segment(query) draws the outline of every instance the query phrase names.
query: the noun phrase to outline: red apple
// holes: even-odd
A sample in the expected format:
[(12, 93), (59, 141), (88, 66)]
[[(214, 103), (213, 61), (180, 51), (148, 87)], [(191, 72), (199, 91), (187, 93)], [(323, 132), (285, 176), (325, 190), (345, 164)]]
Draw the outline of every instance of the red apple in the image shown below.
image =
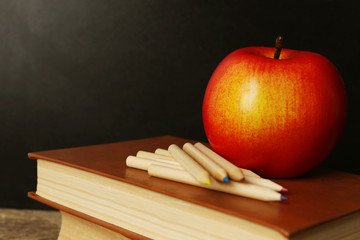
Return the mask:
[(203, 101), (203, 120), (205, 132), (212, 149), (239, 167), (250, 169), (264, 177), (285, 178), (301, 175), (311, 170), (320, 164), (330, 153), (337, 143), (345, 126), (347, 111), (347, 101), (345, 89), (342, 79), (336, 68), (328, 59), (323, 56), (312, 52), (283, 49), (279, 59), (274, 59), (274, 48), (266, 47), (247, 47), (235, 51), (228, 55), (216, 68), (208, 84)]

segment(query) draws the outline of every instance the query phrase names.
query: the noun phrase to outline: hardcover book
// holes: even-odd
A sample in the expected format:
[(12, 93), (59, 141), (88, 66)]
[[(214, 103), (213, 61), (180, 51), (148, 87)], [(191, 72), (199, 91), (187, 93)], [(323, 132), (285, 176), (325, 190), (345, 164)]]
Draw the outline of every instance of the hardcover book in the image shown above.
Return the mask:
[[(30, 192), (29, 196), (75, 217), (118, 233), (132, 239), (341, 239), (360, 239), (360, 192), (356, 189), (360, 183), (360, 176), (334, 170), (319, 168), (303, 176), (289, 179), (272, 179), (288, 189), (287, 201), (267, 202), (251, 199), (149, 176), (147, 172), (127, 167), (125, 161), (129, 155), (135, 155), (140, 150), (153, 152), (158, 148), (166, 148), (172, 144), (182, 145), (187, 142), (195, 143), (196, 141), (170, 136), (159, 137), (96, 145), (28, 153), (29, 158), (38, 160), (38, 179), (36, 192)], [(69, 227), (65, 228), (62, 232), (69, 231)], [(73, 218), (67, 215), (66, 219)]]

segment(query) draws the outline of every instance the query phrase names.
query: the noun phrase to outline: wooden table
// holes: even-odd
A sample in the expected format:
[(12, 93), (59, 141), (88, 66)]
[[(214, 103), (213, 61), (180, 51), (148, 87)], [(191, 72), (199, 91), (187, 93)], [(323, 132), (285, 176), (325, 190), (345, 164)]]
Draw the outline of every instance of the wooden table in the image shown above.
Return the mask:
[(21, 210), (5, 208), (0, 208), (0, 240), (56, 240), (58, 235), (61, 223), (61, 216), (59, 211), (37, 210)]

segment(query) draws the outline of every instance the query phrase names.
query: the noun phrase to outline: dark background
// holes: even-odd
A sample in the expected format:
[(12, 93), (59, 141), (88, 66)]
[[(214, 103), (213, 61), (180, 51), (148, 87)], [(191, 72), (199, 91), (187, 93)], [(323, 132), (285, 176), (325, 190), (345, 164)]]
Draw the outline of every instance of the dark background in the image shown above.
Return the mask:
[(203, 96), (208, 80), (219, 62), (232, 51), (247, 46), (273, 46), (276, 36), (282, 34), (285, 38), (285, 48), (317, 52), (327, 57), (336, 65), (344, 80), (349, 98), (349, 120), (340, 143), (324, 163), (328, 167), (360, 174), (358, 150), (360, 87), (359, 63), (360, 49), (359, 9), (354, 1), (335, 0), (319, 1), (229, 1), (105, 0), (62, 0), (0, 0), (0, 148), (1, 152), (0, 193), (0, 207), (39, 208), (44, 206), (26, 198), (27, 191), (35, 190), (36, 178), (36, 161), (27, 159), (27, 152), (127, 140), (168, 134), (199, 140), (206, 140), (202, 124), (201, 110)]

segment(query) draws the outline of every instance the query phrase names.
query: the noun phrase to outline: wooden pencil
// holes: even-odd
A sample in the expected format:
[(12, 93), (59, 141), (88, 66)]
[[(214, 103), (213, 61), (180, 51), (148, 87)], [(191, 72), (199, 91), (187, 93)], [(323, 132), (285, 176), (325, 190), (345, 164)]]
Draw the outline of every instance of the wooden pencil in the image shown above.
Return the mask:
[[(261, 178), (258, 174), (255, 173), (250, 170), (242, 168), (239, 168), (236, 166), (232, 164), (233, 165), (232, 167), (238, 168), (241, 172), (244, 176), (249, 176)], [(201, 149), (200, 150), (201, 146), (195, 144), (194, 146), (197, 148), (206, 155), (212, 160), (214, 161), (212, 157), (211, 159), (211, 152), (215, 153), (217, 155), (222, 158), (222, 157), (214, 152), (210, 149), (205, 146), (202, 147), (209, 149), (209, 154), (206, 154), (207, 151), (205, 149)], [(238, 179), (236, 179), (237, 173), (238, 170), (235, 170), (233, 176), (233, 178), (230, 177), (231, 179), (239, 181), (241, 180), (243, 180), (238, 177)], [(161, 155), (167, 156), (171, 156), (171, 155), (167, 150), (163, 149), (163, 150), (161, 153)], [(160, 154), (160, 152), (155, 151), (156, 154)], [(229, 161), (225, 159), (224, 159), (224, 161)], [(228, 170), (227, 173), (229, 174)], [(226, 170), (225, 167), (224, 169)]]
[(188, 172), (181, 169), (170, 167), (163, 166), (152, 164), (148, 168), (148, 174), (152, 176), (174, 181), (192, 185), (214, 190), (228, 193), (236, 195), (264, 201), (277, 201), (286, 200), (287, 198), (279, 193), (270, 189), (259, 186), (253, 184), (231, 181), (228, 183), (224, 183), (214, 180), (211, 185), (207, 185), (201, 184), (192, 177)]
[(185, 170), (184, 169), (177, 161), (173, 161), (158, 159), (149, 159), (133, 156), (128, 156), (126, 160), (126, 165), (129, 167), (147, 171), (149, 166), (152, 164), (155, 164), (164, 166), (177, 168), (181, 169)]
[(229, 182), (229, 179), (226, 171), (203, 153), (190, 143), (185, 143), (183, 146), (183, 150), (188, 154), (194, 159), (203, 167), (209, 172), (211, 176), (220, 181)]
[(249, 176), (254, 177), (261, 178), (261, 176), (257, 174), (250, 170), (243, 168), (239, 168), (242, 172), (244, 176), (244, 177)]
[(287, 192), (289, 190), (284, 187), (268, 179), (261, 178), (250, 176), (245, 176), (245, 181), (249, 183), (257, 185), (271, 189), (275, 191)]
[(202, 144), (202, 143), (199, 142), (193, 145), (197, 148), (211, 159), (220, 166), (224, 168), (227, 172), (230, 178), (234, 180), (239, 181), (243, 180), (244, 176), (244, 174), (242, 170), (219, 155), (209, 148)]
[(155, 154), (165, 155), (166, 156), (170, 156), (171, 158), (171, 155), (166, 149), (158, 148), (155, 150)]
[(164, 159), (172, 161), (176, 161), (175, 160), (172, 156), (168, 156), (154, 153), (140, 150), (140, 151), (137, 152), (136, 156), (138, 157), (152, 159)]
[(209, 185), (210, 183), (211, 185), (210, 177), (209, 173), (193, 159), (184, 151), (179, 147), (175, 144), (171, 144), (168, 148), (168, 150), (174, 159), (180, 163), (188, 173), (189, 173), (200, 183)]
[(199, 142), (194, 145), (197, 148), (225, 169), (228, 173), (230, 178), (234, 180), (239, 181), (240, 176), (238, 168), (242, 171), (244, 177), (247, 182), (272, 189), (276, 191), (281, 191), (285, 192), (288, 191), (287, 189), (274, 182), (270, 180), (261, 178), (260, 176), (250, 170), (241, 168), (239, 168), (231, 163), (227, 160), (219, 155), (209, 148), (202, 144), (202, 143)]
[[(135, 168), (147, 171), (149, 166), (152, 164), (161, 165), (163, 166), (176, 168), (180, 169), (185, 170), (177, 161), (173, 161), (162, 159), (149, 159), (132, 156), (128, 156), (126, 160), (126, 165), (129, 167)], [(245, 182), (257, 185), (277, 191), (285, 192), (289, 190), (276, 183), (270, 180), (262, 178), (247, 176), (245, 176)]]

